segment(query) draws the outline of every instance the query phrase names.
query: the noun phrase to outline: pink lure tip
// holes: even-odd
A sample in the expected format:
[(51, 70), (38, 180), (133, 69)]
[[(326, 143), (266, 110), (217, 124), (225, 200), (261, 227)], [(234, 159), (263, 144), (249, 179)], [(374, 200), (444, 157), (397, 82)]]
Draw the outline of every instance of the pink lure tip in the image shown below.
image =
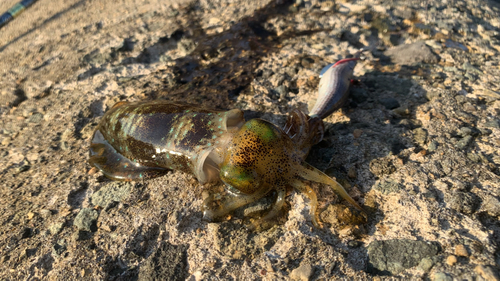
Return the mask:
[(353, 58), (348, 58), (337, 61), (332, 67), (334, 67), (343, 63), (346, 63), (347, 62), (359, 60), (359, 58), (355, 57)]

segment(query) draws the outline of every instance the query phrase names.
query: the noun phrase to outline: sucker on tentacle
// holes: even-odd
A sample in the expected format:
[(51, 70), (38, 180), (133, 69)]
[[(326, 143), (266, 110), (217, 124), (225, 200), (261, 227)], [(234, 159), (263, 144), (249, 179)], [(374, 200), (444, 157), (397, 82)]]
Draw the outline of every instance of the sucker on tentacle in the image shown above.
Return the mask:
[(318, 203), (316, 193), (309, 187), (308, 181), (327, 184), (343, 198), (359, 210), (365, 212), (336, 181), (305, 162), (311, 147), (323, 138), (324, 128), (322, 119), (335, 110), (346, 99), (348, 88), (346, 80), (351, 77), (357, 58), (341, 60), (326, 71), (320, 82), (320, 97), (310, 116), (299, 110), (290, 112), (283, 129), (267, 121), (260, 119), (252, 119), (245, 122), (242, 110), (219, 111), (209, 110), (194, 106), (163, 101), (131, 102), (119, 102), (104, 115), (95, 132), (91, 143), (89, 163), (102, 171), (104, 175), (115, 180), (139, 180), (161, 176), (170, 170), (179, 170), (194, 174), (201, 184), (222, 181), (229, 192), (224, 198), (211, 193), (203, 204), (204, 218), (211, 221), (223, 218), (236, 209), (256, 201), (269, 194), (273, 190), (277, 191), (276, 201), (268, 212), (261, 219), (254, 222), (251, 227), (256, 229), (262, 226), (272, 225), (282, 209), (287, 187), (292, 187), (309, 196), (312, 221), (315, 226), (320, 227), (320, 222), (316, 211)]

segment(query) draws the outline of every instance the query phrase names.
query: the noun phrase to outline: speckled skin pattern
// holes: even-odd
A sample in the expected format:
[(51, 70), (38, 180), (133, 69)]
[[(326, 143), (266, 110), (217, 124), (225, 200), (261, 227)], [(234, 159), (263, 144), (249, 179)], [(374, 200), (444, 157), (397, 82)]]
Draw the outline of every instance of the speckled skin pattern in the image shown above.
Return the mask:
[(203, 207), (204, 218), (211, 221), (223, 218), (235, 209), (253, 202), (265, 196), (272, 190), (276, 190), (276, 202), (262, 218), (252, 223), (251, 228), (256, 229), (268, 228), (275, 223), (275, 217), (281, 214), (287, 187), (292, 187), (306, 194), (311, 199), (311, 213), (314, 225), (319, 226), (319, 222), (316, 212), (317, 202), (315, 193), (304, 180), (328, 184), (344, 198), (356, 207), (361, 209), (339, 184), (318, 170), (304, 162), (311, 147), (322, 139), (323, 131), (322, 121), (316, 117), (312, 118), (297, 110), (291, 111), (283, 130), (268, 121), (255, 118), (244, 123), (243, 114), (239, 109), (222, 112), (207, 110), (188, 105), (179, 104), (163, 101), (149, 101), (151, 102), (118, 103), (104, 115), (94, 134), (91, 145), (89, 162), (109, 177), (116, 180), (137, 180), (159, 176), (170, 170), (179, 170), (194, 174), (201, 183), (221, 181), (226, 185), (228, 193), (224, 196), (212, 193), (204, 202)]

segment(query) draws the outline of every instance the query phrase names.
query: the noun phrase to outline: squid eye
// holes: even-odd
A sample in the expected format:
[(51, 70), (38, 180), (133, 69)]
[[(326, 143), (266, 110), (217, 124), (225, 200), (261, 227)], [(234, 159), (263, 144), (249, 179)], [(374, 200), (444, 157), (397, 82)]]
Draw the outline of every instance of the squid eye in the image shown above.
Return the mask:
[(242, 193), (251, 194), (255, 192), (258, 188), (258, 184), (256, 178), (255, 172), (250, 169), (246, 169), (242, 167), (230, 165), (224, 165), (220, 171), (220, 177), (223, 182), (227, 185), (237, 190)]

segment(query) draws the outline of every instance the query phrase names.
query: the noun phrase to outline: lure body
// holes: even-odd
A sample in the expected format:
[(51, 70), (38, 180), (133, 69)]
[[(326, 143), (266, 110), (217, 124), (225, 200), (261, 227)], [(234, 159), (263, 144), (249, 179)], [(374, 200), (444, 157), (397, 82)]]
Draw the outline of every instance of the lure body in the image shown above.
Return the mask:
[(354, 58), (344, 59), (337, 62), (324, 68), (320, 74), (320, 81), (319, 85), (318, 98), (313, 108), (308, 115), (312, 116), (317, 116), (322, 119), (328, 116), (336, 110), (341, 107), (348, 97), (351, 80), (353, 76), (353, 71), (359, 59), (359, 52)]

